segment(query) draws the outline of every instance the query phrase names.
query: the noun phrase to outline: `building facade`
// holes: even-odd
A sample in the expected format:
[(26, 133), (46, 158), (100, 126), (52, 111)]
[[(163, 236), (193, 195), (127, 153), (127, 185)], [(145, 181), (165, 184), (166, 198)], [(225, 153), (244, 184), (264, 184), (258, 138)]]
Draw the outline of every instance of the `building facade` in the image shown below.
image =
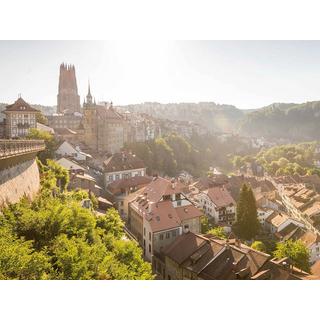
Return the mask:
[(61, 114), (67, 110), (71, 113), (80, 112), (80, 97), (78, 91), (75, 71), (75, 67), (72, 65), (61, 64), (60, 67), (59, 85), (57, 99), (57, 112)]
[(86, 99), (86, 101), (83, 105), (83, 112), (84, 116), (83, 120), (84, 134), (84, 143), (96, 152), (107, 153), (105, 152), (114, 153), (119, 152), (123, 147), (124, 143), (126, 140), (126, 122), (122, 115), (117, 112), (113, 107), (112, 103), (103, 105), (99, 105), (94, 101), (93, 101), (89, 87), (88, 93)]
[(213, 187), (201, 192), (198, 196), (199, 203), (202, 208), (207, 216), (213, 219), (215, 224), (220, 224), (230, 226), (235, 222), (236, 218), (236, 203), (229, 192), (226, 188), (222, 186), (223, 187)]
[(36, 115), (41, 112), (32, 107), (20, 97), (13, 104), (7, 106), (3, 112), (6, 116), (5, 121), (5, 136), (8, 138), (18, 138), (27, 136), (31, 128), (37, 128)]
[(128, 219), (127, 224), (128, 228), (135, 236), (142, 247), (145, 259), (152, 262), (154, 255), (159, 254), (163, 248), (168, 245), (184, 232), (189, 230), (199, 234), (201, 226), (200, 219), (203, 215), (201, 211), (195, 207), (191, 201), (185, 196), (184, 187), (180, 182), (173, 180), (172, 181), (159, 177), (154, 177), (151, 183), (144, 188), (142, 193), (138, 195), (134, 200), (129, 203), (128, 207)]

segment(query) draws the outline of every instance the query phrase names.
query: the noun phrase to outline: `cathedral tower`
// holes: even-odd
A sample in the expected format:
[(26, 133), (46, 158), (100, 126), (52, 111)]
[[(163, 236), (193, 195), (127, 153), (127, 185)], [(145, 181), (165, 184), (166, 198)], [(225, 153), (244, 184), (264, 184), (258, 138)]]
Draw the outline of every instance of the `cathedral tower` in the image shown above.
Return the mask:
[(59, 88), (57, 99), (57, 112), (60, 113), (67, 111), (68, 113), (81, 112), (80, 107), (80, 96), (78, 95), (77, 82), (76, 83), (75, 67), (72, 65), (66, 65), (64, 63), (60, 65)]

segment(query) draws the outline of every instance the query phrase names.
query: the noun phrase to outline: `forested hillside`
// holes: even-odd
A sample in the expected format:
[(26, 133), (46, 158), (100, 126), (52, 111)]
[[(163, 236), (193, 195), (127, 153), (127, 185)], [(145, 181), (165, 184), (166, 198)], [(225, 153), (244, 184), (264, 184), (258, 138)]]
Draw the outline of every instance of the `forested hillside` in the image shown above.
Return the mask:
[(195, 135), (189, 139), (187, 139), (177, 134), (173, 133), (161, 138), (151, 141), (140, 143), (132, 143), (126, 145), (126, 149), (133, 152), (140, 158), (144, 160), (150, 174), (156, 173), (173, 176), (179, 173), (180, 171), (185, 170), (197, 177), (203, 175), (208, 171), (210, 166), (216, 166), (225, 171), (232, 169), (232, 165), (230, 159), (235, 152), (240, 155), (244, 155), (250, 152), (249, 147), (235, 136), (230, 137), (224, 142), (219, 141), (214, 135), (199, 136)]
[(298, 141), (315, 140), (320, 139), (320, 129), (319, 125), (320, 115), (320, 101), (316, 101), (314, 102), (308, 102), (301, 104), (273, 104), (269, 106), (247, 114), (242, 120), (239, 128), (240, 134), (259, 137), (263, 136), (273, 138), (285, 138), (294, 139)]
[(224, 104), (220, 105), (213, 102), (185, 103), (173, 103), (163, 104), (155, 102), (145, 102), (147, 103), (123, 106), (126, 110), (145, 113), (157, 118), (184, 121), (192, 121), (202, 125), (212, 132), (215, 131), (233, 131), (244, 116), (244, 112), (234, 106)]

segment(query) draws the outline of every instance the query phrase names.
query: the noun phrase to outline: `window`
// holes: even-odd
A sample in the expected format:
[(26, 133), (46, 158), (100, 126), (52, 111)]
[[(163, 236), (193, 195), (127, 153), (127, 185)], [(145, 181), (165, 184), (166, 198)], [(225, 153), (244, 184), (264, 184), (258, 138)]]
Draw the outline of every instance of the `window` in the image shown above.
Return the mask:
[(164, 238), (164, 236), (162, 232), (160, 235), (160, 240), (163, 240)]
[(151, 253), (151, 244), (149, 244), (149, 253)]
[(119, 174), (116, 174), (115, 179), (115, 180), (119, 180), (120, 176), (119, 178)]
[(166, 232), (166, 239), (169, 239), (170, 237), (170, 232)]
[(144, 237), (146, 234), (146, 230), (144, 226)]
[(149, 239), (151, 242), (151, 232), (149, 232)]
[(172, 232), (172, 236), (175, 237), (176, 237), (176, 230), (173, 230)]

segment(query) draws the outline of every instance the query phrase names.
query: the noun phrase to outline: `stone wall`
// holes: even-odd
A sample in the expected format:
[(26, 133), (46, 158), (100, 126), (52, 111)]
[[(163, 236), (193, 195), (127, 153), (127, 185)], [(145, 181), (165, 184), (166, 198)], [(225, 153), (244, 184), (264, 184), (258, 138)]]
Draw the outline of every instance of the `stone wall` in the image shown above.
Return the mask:
[(4, 206), (9, 203), (17, 203), (25, 194), (31, 201), (38, 192), (40, 187), (40, 178), (37, 164), (35, 158), (33, 158), (19, 163), (12, 167), (0, 170), (0, 208)]

